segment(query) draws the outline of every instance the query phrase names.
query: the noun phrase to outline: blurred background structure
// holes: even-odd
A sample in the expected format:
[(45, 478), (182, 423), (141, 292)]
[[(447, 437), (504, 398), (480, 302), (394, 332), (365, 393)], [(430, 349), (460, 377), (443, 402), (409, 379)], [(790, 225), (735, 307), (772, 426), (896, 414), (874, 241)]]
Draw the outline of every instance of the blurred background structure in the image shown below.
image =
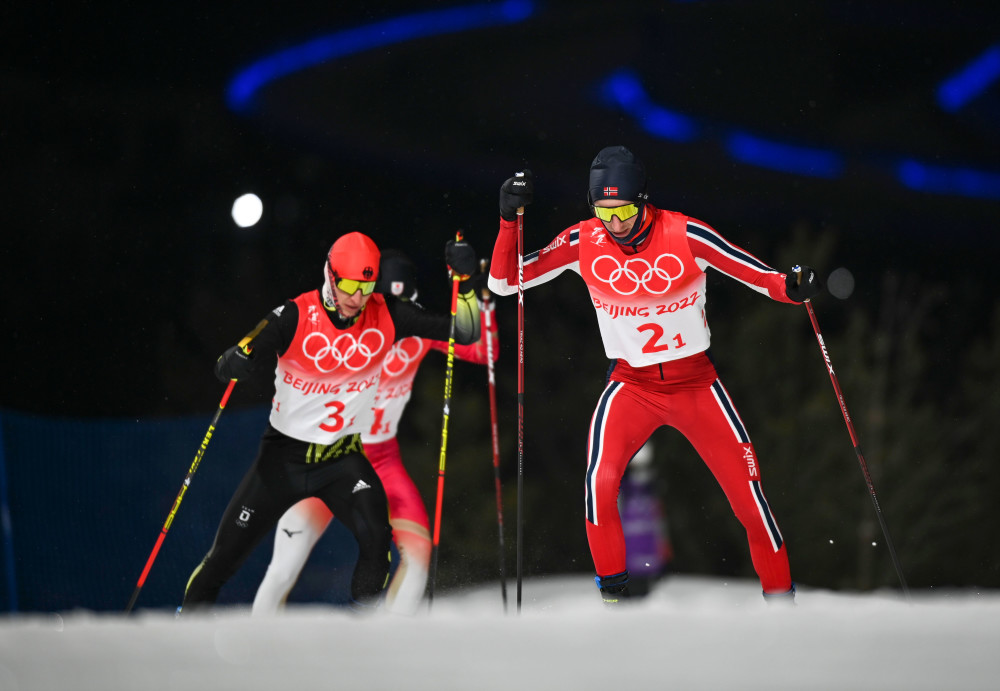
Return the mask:
[[(356, 229), (411, 255), (422, 269), (423, 304), (443, 309), (448, 291), (442, 248), (458, 228), (486, 258), (496, 237), (498, 187), (513, 172), (527, 166), (536, 174), (536, 200), (525, 216), (526, 245), (535, 250), (586, 214), (585, 187), (590, 160), (603, 145), (626, 144), (647, 163), (652, 203), (694, 216), (781, 271), (806, 262), (828, 277), (831, 292), (813, 301), (911, 588), (1000, 587), (1000, 440), (995, 433), (1000, 332), (993, 254), (1000, 244), (1000, 8), (948, 1), (718, 0), (659, 2), (425, 1), (289, 6), (274, 3), (173, 3), (157, 8), (27, 3), (5, 8), (0, 26), (0, 162), (5, 230), (1, 247), (6, 369), (0, 389), (0, 498), (3, 534), (1, 610), (123, 609), (223, 390), (210, 371), (217, 356), (281, 301), (319, 285), (322, 256), (337, 235)], [(898, 586), (805, 310), (774, 303), (710, 272), (713, 355), (757, 446), (769, 498), (787, 542), (795, 580), (843, 590)], [(530, 574), (592, 571), (583, 528), (582, 477), (586, 429), (607, 367), (584, 285), (569, 275), (526, 294), (525, 565)], [(496, 578), (496, 533), (486, 380), (482, 368), (457, 363), (438, 585), (445, 589)], [(239, 384), (150, 577), (141, 606), (176, 606), (190, 570), (206, 551), (225, 502), (252, 458), (270, 397), (270, 381)], [(716, 484), (683, 437), (661, 429), (653, 461), (670, 527), (672, 572), (751, 575), (745, 541)], [(400, 436), (404, 457), (431, 504), (440, 434), (443, 367), (425, 367)], [(498, 378), (509, 554), (514, 551), (516, 304), (503, 298), (497, 306), (502, 339)], [(308, 599), (333, 589), (339, 565), (319, 558)], [(246, 602), (258, 579), (253, 561), (225, 598)]]

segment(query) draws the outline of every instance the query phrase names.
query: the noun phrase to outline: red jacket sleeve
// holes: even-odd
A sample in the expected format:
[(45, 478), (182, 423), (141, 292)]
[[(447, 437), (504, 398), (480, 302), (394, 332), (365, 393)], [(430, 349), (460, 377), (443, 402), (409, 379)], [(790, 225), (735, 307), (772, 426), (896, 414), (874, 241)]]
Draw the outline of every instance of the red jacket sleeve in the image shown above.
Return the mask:
[(785, 283), (786, 275), (775, 270), (751, 254), (727, 241), (709, 225), (696, 219), (689, 218), (687, 225), (688, 244), (699, 266), (704, 270), (709, 266), (761, 293), (767, 295), (776, 301), (797, 304), (786, 296)]
[[(563, 230), (546, 248), (525, 255), (523, 262), (523, 277), (525, 289), (544, 283), (554, 278), (568, 269), (579, 274), (579, 224)], [(499, 295), (511, 295), (517, 292), (518, 277), (517, 228), (516, 221), (506, 221), (501, 219), (499, 232), (490, 265), (490, 274), (488, 285), (491, 291)]]

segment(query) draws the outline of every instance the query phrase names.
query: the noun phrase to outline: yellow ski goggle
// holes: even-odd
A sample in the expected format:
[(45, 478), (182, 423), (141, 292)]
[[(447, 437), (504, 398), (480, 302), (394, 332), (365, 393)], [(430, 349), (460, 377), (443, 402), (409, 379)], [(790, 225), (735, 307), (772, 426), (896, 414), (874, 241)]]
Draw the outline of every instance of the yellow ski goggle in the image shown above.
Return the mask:
[(359, 290), (366, 296), (374, 292), (376, 281), (360, 281), (353, 279), (340, 278), (336, 280), (336, 287), (349, 295), (352, 295)]
[(637, 214), (639, 210), (639, 206), (633, 203), (614, 207), (608, 207), (592, 206), (595, 217), (605, 222), (611, 222), (612, 218), (617, 216), (622, 223), (631, 218)]

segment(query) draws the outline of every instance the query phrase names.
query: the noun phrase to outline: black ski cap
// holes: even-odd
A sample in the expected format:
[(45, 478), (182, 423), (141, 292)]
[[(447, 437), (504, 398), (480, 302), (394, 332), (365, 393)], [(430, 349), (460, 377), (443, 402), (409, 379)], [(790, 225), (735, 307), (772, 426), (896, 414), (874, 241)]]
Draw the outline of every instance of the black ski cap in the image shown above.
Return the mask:
[(376, 284), (376, 291), (382, 294), (391, 295), (415, 301), (417, 293), (415, 265), (402, 251), (391, 249), (387, 249), (382, 252), (378, 278)]
[(588, 192), (588, 202), (591, 206), (596, 201), (603, 199), (618, 199), (640, 203), (646, 200), (646, 172), (643, 164), (630, 150), (623, 146), (611, 146), (601, 150), (594, 159), (590, 168)]

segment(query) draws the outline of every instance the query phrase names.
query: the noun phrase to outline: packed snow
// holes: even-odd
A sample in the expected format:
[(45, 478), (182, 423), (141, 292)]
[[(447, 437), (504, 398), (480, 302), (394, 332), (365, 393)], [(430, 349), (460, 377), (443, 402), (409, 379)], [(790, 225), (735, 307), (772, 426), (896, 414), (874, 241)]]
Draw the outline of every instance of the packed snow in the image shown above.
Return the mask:
[(515, 583), (508, 585), (508, 606), (505, 614), (499, 584), (436, 594), (430, 607), (410, 618), (379, 612), (365, 616), (329, 606), (294, 606), (278, 617), (252, 619), (243, 607), (177, 618), (167, 611), (140, 610), (129, 616), (82, 611), (8, 617), (0, 623), (0, 686), (1, 690), (71, 689), (80, 691), (209, 689), (213, 691), (263, 689), (445, 689), (515, 691), (530, 689), (852, 689), (996, 689), (1000, 681), (1000, 592), (969, 589), (947, 592), (913, 592), (908, 600), (900, 592), (846, 593), (800, 586), (795, 607), (767, 606), (756, 583), (673, 575), (658, 582), (648, 596), (612, 611), (602, 604), (592, 579), (576, 575), (524, 580), (520, 613), (517, 609)]

